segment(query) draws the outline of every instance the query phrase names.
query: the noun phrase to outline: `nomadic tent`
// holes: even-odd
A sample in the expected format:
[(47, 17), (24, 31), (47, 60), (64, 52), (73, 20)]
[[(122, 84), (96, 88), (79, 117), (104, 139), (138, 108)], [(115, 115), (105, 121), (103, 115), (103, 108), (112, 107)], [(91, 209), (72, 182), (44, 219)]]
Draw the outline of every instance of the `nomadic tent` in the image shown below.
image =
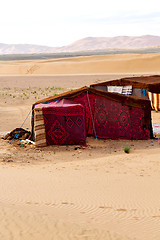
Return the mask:
[(107, 91), (112, 92), (117, 92), (121, 94), (136, 96), (146, 99), (149, 99), (151, 102), (152, 109), (156, 110), (156, 111), (160, 110), (160, 75), (155, 75), (151, 76), (147, 76), (133, 77), (124, 78), (116, 80), (108, 81), (91, 85), (90, 87), (99, 90)]
[(146, 100), (141, 98), (106, 92), (87, 87), (81, 88), (41, 100), (33, 104), (32, 125), (32, 137), (35, 141), (37, 146), (45, 146), (55, 144), (65, 145), (68, 144), (86, 144), (86, 136), (93, 136), (97, 138), (101, 138), (108, 139), (106, 138), (117, 139), (121, 138), (126, 139), (147, 139), (152, 138), (151, 109), (149, 100)]

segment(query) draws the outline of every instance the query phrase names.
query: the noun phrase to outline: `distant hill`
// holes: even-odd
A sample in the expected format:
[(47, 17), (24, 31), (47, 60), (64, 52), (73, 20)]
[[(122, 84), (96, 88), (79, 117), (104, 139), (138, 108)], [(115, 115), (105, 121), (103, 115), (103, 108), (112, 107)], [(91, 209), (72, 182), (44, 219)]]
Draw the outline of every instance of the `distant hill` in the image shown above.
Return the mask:
[(28, 44), (8, 44), (0, 43), (0, 53), (1, 55), (6, 54), (24, 54), (41, 53), (49, 53), (53, 52), (57, 50), (57, 48), (45, 46), (36, 45)]
[(81, 51), (92, 50), (115, 49), (133, 49), (142, 48), (155, 47), (159, 47), (160, 45), (160, 36), (144, 35), (145, 36), (133, 37), (128, 36), (106, 37), (89, 37), (73, 42), (73, 43), (66, 46), (60, 47), (52, 47), (35, 45), (27, 44), (6, 44), (0, 43), (0, 53), (1, 55), (6, 54), (19, 54), (50, 53), (71, 52)]
[(105, 49), (112, 48), (110, 49), (117, 48), (115, 49), (128, 48), (126, 49), (133, 48), (138, 48), (155, 47), (160, 46), (160, 36), (144, 35), (146, 36), (133, 37), (127, 36), (107, 37), (90, 37), (79, 40), (65, 47), (63, 47), (59, 50), (64, 51), (71, 51), (90, 50), (101, 49)]

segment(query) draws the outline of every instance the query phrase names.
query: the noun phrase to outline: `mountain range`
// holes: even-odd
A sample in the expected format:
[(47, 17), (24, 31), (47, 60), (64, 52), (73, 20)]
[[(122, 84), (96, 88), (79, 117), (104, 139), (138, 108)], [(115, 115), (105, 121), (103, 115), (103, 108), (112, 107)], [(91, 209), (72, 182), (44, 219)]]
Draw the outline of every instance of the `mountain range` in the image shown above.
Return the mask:
[(131, 36), (127, 36), (107, 37), (89, 37), (78, 40), (68, 45), (60, 47), (52, 47), (36, 45), (28, 44), (8, 44), (0, 43), (0, 55), (7, 54), (25, 54), (50, 53), (71, 52), (82, 51), (93, 50), (114, 49), (131, 49), (142, 48), (155, 47), (159, 47), (160, 45), (160, 36), (146, 35), (142, 36), (135, 37)]

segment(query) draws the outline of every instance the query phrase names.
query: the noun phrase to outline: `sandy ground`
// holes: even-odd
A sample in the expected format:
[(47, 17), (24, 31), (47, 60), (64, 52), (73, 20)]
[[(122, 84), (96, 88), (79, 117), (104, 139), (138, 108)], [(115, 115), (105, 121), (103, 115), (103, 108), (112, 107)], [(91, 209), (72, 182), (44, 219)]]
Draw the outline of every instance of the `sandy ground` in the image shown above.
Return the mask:
[[(19, 146), (20, 142), (16, 141), (10, 142), (0, 139), (0, 240), (27, 240), (64, 240), (68, 239), (89, 240), (160, 240), (160, 207), (159, 203), (160, 195), (159, 187), (160, 181), (159, 175), (160, 169), (160, 139), (138, 141), (118, 140), (98, 140), (91, 138), (87, 138), (87, 147), (75, 149), (75, 146), (52, 146), (39, 149), (32, 145)], [(32, 104), (39, 99), (93, 83), (128, 76), (139, 74), (139, 63), (144, 74), (156, 73), (160, 72), (159, 65), (148, 68), (147, 62), (154, 61), (159, 61), (159, 54), (155, 55), (141, 55), (136, 63), (137, 56), (119, 56), (116, 61), (123, 62), (123, 74), (118, 74), (118, 70), (113, 74), (100, 73), (99, 64), (95, 65), (90, 60), (90, 69), (97, 67), (91, 75), (91, 70), (86, 75), (86, 64), (80, 67), (81, 61), (77, 58), (72, 60), (73, 66), (69, 60), (71, 73), (67, 75), (62, 66), (60, 75), (50, 75), (52, 71), (46, 63), (41, 60), (41, 66), (49, 75), (41, 75), (41, 73), (25, 75), (16, 69), (27, 69), (26, 62), (0, 63), (0, 132), (2, 137), (4, 132), (10, 131), (17, 127), (20, 127), (31, 109)], [(160, 123), (160, 113), (152, 112), (152, 119), (154, 123)], [(23, 127), (30, 129), (30, 114)], [(128, 154), (124, 153), (123, 148), (128, 145), (132, 151)], [(75, 65), (79, 64), (80, 73), (74, 73)], [(94, 61), (105, 61), (103, 56), (99, 58), (94, 57)], [(135, 71), (128, 71), (128, 66), (135, 67)], [(52, 67), (54, 61), (47, 61)], [(34, 65), (36, 61), (28, 63)], [(115, 56), (112, 57), (115, 64)], [(89, 64), (89, 58), (87, 58), (87, 64)], [(61, 62), (65, 60), (55, 60)]]
[[(89, 239), (109, 239), (124, 240), (128, 239), (149, 240), (153, 239), (158, 240), (160, 236), (160, 215), (159, 200), (160, 196), (159, 189), (160, 180), (159, 175), (160, 170), (159, 157), (160, 151), (159, 140), (137, 141), (120, 141), (87, 139), (88, 146), (86, 148), (75, 150), (73, 146), (56, 146), (40, 149), (36, 149), (32, 146), (20, 147), (14, 143), (10, 145), (8, 142), (1, 140), (1, 149), (0, 156), (1, 160), (0, 169), (0, 216), (1, 220), (0, 231), (0, 239)], [(127, 154), (123, 152), (123, 147), (127, 145), (131, 146), (131, 153)]]
[(89, 56), (84, 57), (84, 56), (80, 57), (66, 58), (57, 59), (41, 60), (36, 60), (32, 61), (28, 60), (18, 61), (6, 61), (4, 62), (0, 61), (0, 75), (15, 75), (19, 74), (23, 75), (24, 74), (28, 75), (33, 74), (41, 75), (50, 74), (104, 74), (113, 73), (111, 74), (120, 73), (139, 73), (141, 74), (147, 71), (148, 73), (152, 74), (152, 73), (156, 74), (160, 72), (159, 66), (160, 60), (160, 54), (124, 54)]

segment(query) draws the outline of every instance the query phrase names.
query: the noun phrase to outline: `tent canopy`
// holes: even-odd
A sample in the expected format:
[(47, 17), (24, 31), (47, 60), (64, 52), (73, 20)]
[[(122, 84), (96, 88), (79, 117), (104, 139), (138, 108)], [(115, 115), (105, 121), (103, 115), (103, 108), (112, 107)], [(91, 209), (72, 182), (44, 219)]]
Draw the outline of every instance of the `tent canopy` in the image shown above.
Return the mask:
[(144, 89), (148, 89), (149, 92), (158, 93), (160, 93), (160, 75), (154, 75), (152, 76), (147, 76), (133, 77), (123, 78), (115, 80), (103, 82), (95, 84), (90, 85), (90, 87), (95, 88), (93, 87), (102, 86), (124, 86), (131, 85), (135, 88)]
[[(83, 127), (83, 136), (86, 131), (86, 136), (92, 136), (100, 138), (109, 138), (116, 139), (120, 138), (131, 139), (147, 139), (152, 137), (151, 112), (150, 101), (141, 98), (106, 92), (87, 87), (81, 88), (41, 100), (33, 104), (32, 129), (32, 134), (34, 135), (36, 131), (40, 133), (37, 138), (41, 142), (42, 135), (46, 142), (48, 134), (52, 133), (55, 137), (54, 129), (59, 134), (57, 142), (58, 142), (65, 130), (68, 135), (67, 125), (72, 123), (77, 124)], [(73, 120), (68, 120), (72, 114), (76, 117)], [(81, 110), (82, 112), (81, 116), (77, 115)], [(74, 108), (78, 110), (75, 115)], [(82, 142), (86, 142), (84, 138)], [(84, 129), (84, 123), (85, 125), (85, 132)], [(81, 124), (83, 121), (83, 126)]]
[(89, 92), (87, 93), (92, 94), (99, 96), (101, 96), (112, 101), (120, 102), (122, 105), (131, 107), (135, 107), (143, 109), (143, 113), (144, 117), (143, 119), (143, 123), (148, 126), (150, 125), (151, 111), (151, 105), (149, 100), (146, 100), (136, 96), (128, 96), (115, 93), (106, 92), (85, 86), (86, 87), (84, 87), (70, 91), (54, 96), (49, 97), (38, 101), (36, 102), (32, 105), (32, 109), (34, 109), (37, 104), (44, 103), (50, 103), (54, 101), (64, 99), (69, 99), (67, 100), (73, 99), (83, 93)]
[(49, 97), (38, 101), (36, 102), (32, 105), (32, 110), (37, 104), (44, 103), (49, 103), (57, 100), (64, 99), (71, 99), (76, 97), (85, 92), (92, 93), (114, 101), (121, 102), (123, 105), (128, 106), (136, 107), (145, 109), (149, 111), (150, 111), (150, 101), (148, 100), (143, 99), (139, 97), (133, 96), (128, 96), (115, 93), (106, 92), (98, 90), (88, 87), (84, 87), (74, 90), (70, 91), (54, 96)]

